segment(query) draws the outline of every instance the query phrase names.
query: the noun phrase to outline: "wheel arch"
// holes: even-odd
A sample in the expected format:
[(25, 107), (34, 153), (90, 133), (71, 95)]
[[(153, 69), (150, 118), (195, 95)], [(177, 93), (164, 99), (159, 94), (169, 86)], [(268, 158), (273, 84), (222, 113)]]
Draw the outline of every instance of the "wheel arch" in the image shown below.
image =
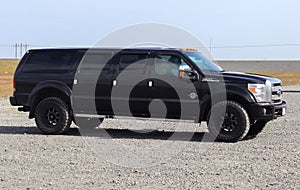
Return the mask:
[[(251, 121), (254, 119), (252, 114), (250, 110), (250, 104), (255, 102), (256, 101), (252, 95), (248, 92), (244, 90), (238, 89), (233, 89), (235, 90), (229, 89), (227, 89), (226, 93), (226, 97), (224, 100), (224, 93), (218, 93), (213, 95), (214, 99), (214, 104), (215, 104), (221, 101), (234, 101), (242, 105), (246, 110), (248, 114)], [(203, 111), (201, 116), (201, 120), (206, 121), (209, 119), (208, 116), (208, 114), (210, 110), (212, 107), (212, 98), (210, 97), (205, 103), (203, 107)]]
[(71, 93), (72, 93), (70, 88), (65, 84), (59, 81), (45, 81), (43, 82), (38, 84), (32, 91), (32, 92), (29, 97), (28, 101), (28, 105), (30, 105), (31, 110), (30, 108), (29, 118), (34, 118), (34, 115), (35, 109), (38, 103), (43, 99), (49, 97), (57, 97), (63, 99), (71, 108), (71, 99), (70, 101)]

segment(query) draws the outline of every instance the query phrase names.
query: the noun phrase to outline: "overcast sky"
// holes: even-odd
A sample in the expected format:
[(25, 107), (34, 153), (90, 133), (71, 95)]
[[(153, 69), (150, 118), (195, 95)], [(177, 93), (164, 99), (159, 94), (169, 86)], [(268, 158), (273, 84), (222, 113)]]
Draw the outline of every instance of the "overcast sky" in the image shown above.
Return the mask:
[[(22, 42), (33, 45), (61, 47), (68, 46), (90, 46), (109, 33), (125, 26), (148, 22), (163, 23), (179, 27), (193, 34), (207, 46), (212, 42), (212, 53), (216, 59), (300, 59), (300, 0), (153, 0), (149, 1), (143, 0), (19, 0), (1, 1), (0, 23), (1, 27), (0, 50), (0, 57), (14, 57), (14, 47), (4, 46)], [(243, 47), (246, 46), (266, 46), (267, 47)], [(242, 47), (229, 47), (227, 46), (244, 46)]]

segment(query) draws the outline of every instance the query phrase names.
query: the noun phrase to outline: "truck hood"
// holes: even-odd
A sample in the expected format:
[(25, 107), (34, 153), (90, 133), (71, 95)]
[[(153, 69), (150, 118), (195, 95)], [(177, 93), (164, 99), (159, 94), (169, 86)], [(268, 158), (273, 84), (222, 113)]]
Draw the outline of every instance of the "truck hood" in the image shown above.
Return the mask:
[(244, 83), (242, 84), (251, 83), (265, 83), (267, 79), (268, 80), (272, 83), (281, 83), (281, 80), (272, 77), (261, 75), (244, 73), (240, 72), (236, 72), (224, 71), (225, 72), (221, 72), (221, 77), (223, 77), (223, 81), (227, 83)]

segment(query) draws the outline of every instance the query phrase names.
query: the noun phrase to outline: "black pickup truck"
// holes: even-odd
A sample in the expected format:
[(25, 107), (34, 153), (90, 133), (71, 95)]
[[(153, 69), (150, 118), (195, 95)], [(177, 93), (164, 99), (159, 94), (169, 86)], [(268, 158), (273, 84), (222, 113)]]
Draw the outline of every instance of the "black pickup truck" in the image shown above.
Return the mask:
[[(278, 79), (265, 76), (225, 71), (217, 65), (204, 57), (201, 53), (194, 49), (156, 48), (100, 49), (73, 48), (69, 49), (40, 49), (27, 51), (20, 61), (14, 76), (14, 93), (10, 100), (12, 106), (19, 106), (18, 111), (29, 112), (29, 119), (35, 118), (36, 124), (43, 134), (61, 134), (68, 130), (73, 120), (80, 127), (88, 127), (86, 122), (83, 126), (81, 121), (100, 122), (105, 118), (112, 118), (116, 116), (157, 119), (190, 120), (198, 123), (202, 121), (207, 122), (208, 128), (211, 134), (221, 141), (236, 141), (255, 136), (263, 129), (267, 122), (285, 114), (286, 104), (282, 99), (282, 82)], [(149, 111), (149, 106), (153, 100), (161, 100), (167, 110), (164, 114)], [(123, 97), (122, 93), (112, 94), (113, 90), (121, 92), (130, 89), (129, 97)], [(132, 87), (132, 81), (139, 78), (143, 79)], [(119, 77), (123, 72), (127, 72), (127, 77)], [(130, 109), (125, 109), (123, 105), (128, 105)], [(94, 91), (86, 90), (93, 87)], [(166, 81), (173, 81), (171, 85)], [(183, 114), (182, 107), (186, 108)], [(95, 107), (92, 111), (91, 104)], [(93, 85), (91, 81), (96, 81)]]

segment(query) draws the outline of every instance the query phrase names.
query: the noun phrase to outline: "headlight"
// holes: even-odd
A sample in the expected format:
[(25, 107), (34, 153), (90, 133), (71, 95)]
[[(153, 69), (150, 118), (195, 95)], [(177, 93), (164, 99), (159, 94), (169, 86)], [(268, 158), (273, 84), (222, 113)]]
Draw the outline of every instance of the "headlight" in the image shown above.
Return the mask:
[(271, 101), (272, 96), (271, 91), (271, 83), (268, 79), (265, 83), (266, 84), (248, 84), (248, 89), (255, 97), (257, 102), (271, 102), (272, 100)]

